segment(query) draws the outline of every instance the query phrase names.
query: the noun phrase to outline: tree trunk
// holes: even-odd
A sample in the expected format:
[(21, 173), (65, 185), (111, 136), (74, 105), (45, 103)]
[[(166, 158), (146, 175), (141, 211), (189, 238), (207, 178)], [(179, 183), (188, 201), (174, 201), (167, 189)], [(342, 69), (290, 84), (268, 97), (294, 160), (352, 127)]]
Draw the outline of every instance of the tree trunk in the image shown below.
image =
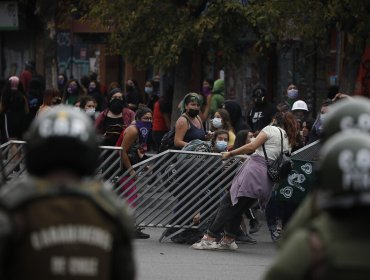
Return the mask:
[(180, 58), (179, 63), (175, 66), (174, 73), (174, 92), (172, 104), (171, 126), (173, 127), (181, 113), (179, 108), (179, 103), (188, 92), (189, 90), (189, 86), (191, 75), (191, 64), (192, 66), (191, 54), (190, 52), (184, 51)]
[(46, 24), (48, 28), (46, 29), (45, 30), (44, 35), (45, 57), (44, 61), (45, 71), (45, 80), (46, 88), (50, 88), (56, 85), (57, 71), (56, 61), (57, 55), (57, 49), (55, 25), (54, 20), (49, 21), (51, 22), (46, 23)]

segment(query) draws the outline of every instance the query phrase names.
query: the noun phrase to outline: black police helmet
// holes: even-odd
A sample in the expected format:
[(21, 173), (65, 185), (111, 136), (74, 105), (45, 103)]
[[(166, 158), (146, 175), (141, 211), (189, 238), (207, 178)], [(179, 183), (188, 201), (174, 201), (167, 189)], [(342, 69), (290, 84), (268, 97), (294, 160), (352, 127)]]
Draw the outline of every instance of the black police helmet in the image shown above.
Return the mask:
[(98, 163), (99, 147), (97, 136), (92, 123), (88, 116), (81, 111), (77, 111), (74, 107), (70, 106), (59, 105), (40, 115), (31, 125), (29, 130), (26, 135), (26, 143), (25, 147), (26, 151), (25, 162), (29, 173), (36, 176), (43, 176), (53, 171), (60, 170), (64, 170), (69, 171), (81, 176), (93, 175)]
[(359, 96), (339, 101), (332, 105), (323, 124), (323, 131), (321, 141), (324, 142), (328, 140), (332, 136), (339, 132), (344, 131), (350, 131), (352, 132), (361, 131), (369, 133), (370, 131), (370, 100)]
[(317, 167), (317, 188), (324, 194), (321, 203), (323, 208), (346, 208), (360, 206), (370, 206), (370, 134), (362, 132), (353, 133), (346, 131), (337, 134), (330, 138), (322, 147)]

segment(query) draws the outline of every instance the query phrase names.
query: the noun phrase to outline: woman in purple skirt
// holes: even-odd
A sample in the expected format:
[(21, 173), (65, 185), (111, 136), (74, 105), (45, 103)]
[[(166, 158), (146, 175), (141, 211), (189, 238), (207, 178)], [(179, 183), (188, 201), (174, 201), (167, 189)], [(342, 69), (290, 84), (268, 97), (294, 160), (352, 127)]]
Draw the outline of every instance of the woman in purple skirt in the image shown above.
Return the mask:
[[(225, 152), (222, 156), (224, 160), (237, 155), (254, 153), (250, 157), (241, 167), (234, 178), (229, 192), (222, 199), (215, 218), (200, 242), (196, 243), (191, 246), (195, 249), (225, 249), (234, 250), (238, 248), (235, 242), (236, 232), (238, 232), (241, 214), (247, 209), (253, 207), (258, 201), (262, 210), (264, 209), (270, 197), (273, 187), (273, 183), (269, 178), (267, 174), (267, 166), (262, 146), (264, 144), (269, 160), (275, 160), (281, 152), (281, 134), (283, 137), (283, 151), (289, 153), (295, 142), (296, 130), (296, 125), (294, 117), (290, 112), (284, 113), (279, 112), (275, 116), (271, 124), (262, 129), (254, 141), (230, 152)], [(224, 230), (225, 233), (220, 242), (216, 242), (216, 234)]]

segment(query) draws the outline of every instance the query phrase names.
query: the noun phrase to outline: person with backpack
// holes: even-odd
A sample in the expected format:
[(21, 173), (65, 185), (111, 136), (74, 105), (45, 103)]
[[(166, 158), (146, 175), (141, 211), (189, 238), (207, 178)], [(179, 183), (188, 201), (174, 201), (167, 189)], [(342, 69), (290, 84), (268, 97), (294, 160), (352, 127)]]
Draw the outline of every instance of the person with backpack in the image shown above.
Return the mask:
[[(217, 215), (200, 242), (193, 244), (192, 247), (199, 250), (209, 249), (236, 250), (238, 247), (235, 242), (236, 235), (240, 226), (240, 220), (241, 214), (259, 202), (261, 209), (265, 209), (267, 203), (271, 195), (274, 183), (267, 173), (267, 164), (264, 153), (264, 146), (269, 160), (273, 161), (281, 154), (281, 150), (290, 152), (291, 146), (294, 145), (296, 130), (296, 124), (292, 113), (277, 113), (273, 119), (272, 123), (264, 128), (252, 142), (229, 152), (222, 153), (223, 159), (227, 159), (237, 155), (253, 153), (248, 160), (243, 163), (233, 180), (230, 190), (221, 200)], [(218, 242), (216, 242), (216, 237), (221, 230), (225, 230), (225, 236)]]
[[(197, 139), (190, 141), (187, 145), (182, 148), (183, 151), (187, 151), (209, 153), (219, 153), (223, 152), (227, 150), (227, 144), (229, 140), (229, 133), (225, 130), (219, 129), (214, 133), (209, 141), (204, 141)], [(205, 228), (191, 229), (191, 228), (183, 230), (180, 227), (180, 231), (180, 233), (175, 235), (171, 237), (171, 241), (176, 243), (184, 244), (182, 243), (192, 244), (200, 240), (203, 235)], [(187, 193), (179, 194), (176, 190), (176, 185), (174, 185), (172, 190), (173, 194), (177, 199), (179, 201), (176, 208), (179, 209), (189, 201), (193, 197), (186, 198)], [(208, 220), (211, 218), (209, 214), (206, 216), (202, 215), (202, 213), (196, 213), (193, 218), (192, 221), (195, 225), (199, 224), (201, 219), (204, 220)], [(165, 230), (163, 236), (167, 236), (171, 235), (175, 233), (179, 230), (178, 228), (170, 228)], [(183, 210), (180, 211), (176, 210), (174, 213), (173, 221), (176, 221), (179, 217), (183, 215), (185, 211)], [(183, 165), (188, 163), (193, 159), (188, 155), (184, 154), (180, 156), (185, 159), (183, 159)], [(203, 170), (199, 170), (198, 176), (205, 179), (210, 175), (205, 173), (204, 174)], [(191, 220), (188, 221), (191, 223)], [(209, 186), (210, 188), (213, 186)]]
[(200, 116), (200, 112), (201, 100), (199, 94), (195, 93), (188, 93), (184, 98), (181, 103), (181, 110), (182, 114), (176, 122), (175, 129), (174, 142), (174, 146), (179, 149), (183, 148), (187, 144), (191, 141), (197, 139), (205, 141), (206, 135), (203, 126), (203, 121)]
[(69, 106), (60, 105), (52, 108), (35, 119), (28, 131), (25, 147), (25, 161), (28, 175), (3, 186), (0, 193), (0, 279), (88, 279), (103, 280), (124, 279), (135, 280), (135, 264), (132, 240), (133, 224), (126, 205), (112, 191), (110, 185), (94, 179), (95, 171), (98, 165), (99, 143), (92, 122), (84, 113)]
[(370, 274), (370, 265), (369, 260), (370, 244), (369, 240), (370, 228), (367, 222), (370, 205), (369, 199), (370, 181), (368, 180), (370, 171), (370, 137), (368, 133), (358, 131), (350, 133), (345, 131), (333, 136), (322, 146), (318, 163), (316, 185), (316, 194), (312, 201), (317, 206), (318, 212), (316, 216), (294, 231), (284, 243), (276, 260), (265, 276), (265, 280), (284, 279), (368, 279)]

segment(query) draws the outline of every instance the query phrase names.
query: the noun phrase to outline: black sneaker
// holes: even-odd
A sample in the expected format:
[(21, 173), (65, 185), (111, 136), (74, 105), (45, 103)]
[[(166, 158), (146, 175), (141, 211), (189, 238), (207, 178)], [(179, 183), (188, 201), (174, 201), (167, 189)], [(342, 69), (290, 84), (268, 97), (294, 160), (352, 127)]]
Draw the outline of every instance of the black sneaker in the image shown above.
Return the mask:
[(238, 235), (235, 239), (235, 240), (237, 243), (252, 244), (256, 244), (257, 242), (257, 240), (256, 240), (247, 234), (243, 234), (245, 233)]
[(258, 232), (262, 226), (262, 224), (256, 219), (251, 219), (249, 223), (250, 227), (249, 233), (252, 234)]
[(146, 239), (150, 238), (150, 235), (143, 232), (142, 233), (143, 228), (136, 228), (134, 236), (135, 239)]

